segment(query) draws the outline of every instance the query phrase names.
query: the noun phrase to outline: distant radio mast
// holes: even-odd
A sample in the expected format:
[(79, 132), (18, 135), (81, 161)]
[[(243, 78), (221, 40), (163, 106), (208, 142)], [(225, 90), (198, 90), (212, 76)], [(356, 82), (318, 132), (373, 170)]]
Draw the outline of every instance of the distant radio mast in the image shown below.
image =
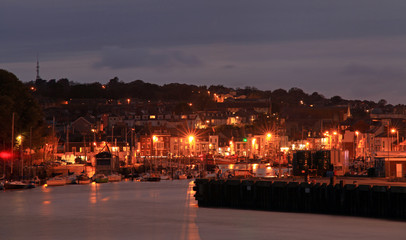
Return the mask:
[(38, 56), (37, 54), (37, 58), (36, 73), (36, 80), (40, 80), (41, 78), (39, 74), (39, 63)]

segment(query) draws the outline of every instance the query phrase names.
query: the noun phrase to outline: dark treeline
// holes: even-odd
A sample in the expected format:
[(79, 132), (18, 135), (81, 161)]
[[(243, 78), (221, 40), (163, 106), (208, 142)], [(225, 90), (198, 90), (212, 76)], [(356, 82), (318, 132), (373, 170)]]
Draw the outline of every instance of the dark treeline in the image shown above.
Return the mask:
[(225, 94), (234, 92), (236, 96), (244, 95), (248, 99), (269, 99), (276, 108), (290, 106), (329, 106), (346, 105), (350, 104), (352, 108), (357, 108), (362, 111), (366, 109), (380, 108), (387, 112), (394, 112), (394, 106), (387, 104), (386, 100), (381, 100), (377, 103), (373, 101), (363, 100), (346, 100), (338, 96), (327, 98), (317, 92), (311, 94), (305, 93), (301, 88), (292, 88), (288, 90), (280, 89), (272, 90), (259, 90), (254, 87), (236, 88), (238, 89), (229, 88), (222, 85), (200, 86), (176, 83), (165, 84), (161, 86), (156, 84), (148, 83), (141, 80), (137, 80), (127, 83), (120, 81), (116, 76), (104, 85), (98, 82), (85, 84), (72, 82), (65, 78), (57, 80), (53, 79), (48, 81), (40, 79), (26, 83), (30, 87), (36, 87), (35, 95), (55, 100), (65, 100), (82, 98), (91, 99), (124, 99), (129, 98), (133, 99), (157, 101), (170, 101), (191, 102), (198, 105), (196, 109), (214, 107), (212, 94)]
[(79, 98), (84, 98), (88, 99), (94, 98), (115, 99), (132, 98), (146, 100), (192, 100), (194, 96), (200, 93), (205, 93), (207, 96), (207, 87), (175, 83), (168, 84), (160, 86), (156, 84), (147, 83), (141, 80), (137, 80), (129, 83), (124, 83), (116, 77), (104, 85), (98, 82), (87, 84), (74, 83), (66, 79), (55, 80), (53, 79), (48, 81), (40, 79), (29, 82), (29, 86), (34, 86), (36, 89), (36, 94), (53, 99), (64, 100)]

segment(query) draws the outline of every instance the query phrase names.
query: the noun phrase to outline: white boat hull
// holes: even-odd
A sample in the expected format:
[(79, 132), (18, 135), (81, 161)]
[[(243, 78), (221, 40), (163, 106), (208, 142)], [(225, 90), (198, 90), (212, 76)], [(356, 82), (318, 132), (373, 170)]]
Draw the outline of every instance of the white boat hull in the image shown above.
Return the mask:
[(122, 180), (122, 179), (121, 175), (108, 175), (110, 176), (106, 176), (108, 177), (108, 181), (111, 182), (117, 182)]
[(62, 186), (66, 184), (66, 179), (62, 178), (57, 178), (59, 179), (51, 179), (47, 180), (46, 184), (48, 185), (46, 186)]

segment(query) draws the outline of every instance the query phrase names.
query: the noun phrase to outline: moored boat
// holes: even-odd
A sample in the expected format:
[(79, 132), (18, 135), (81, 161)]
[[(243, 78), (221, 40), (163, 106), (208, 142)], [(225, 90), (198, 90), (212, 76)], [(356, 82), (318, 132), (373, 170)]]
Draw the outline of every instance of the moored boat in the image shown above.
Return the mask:
[(66, 184), (76, 184), (77, 182), (77, 175), (75, 174), (70, 175), (66, 176), (65, 181), (66, 179)]
[(188, 178), (189, 177), (185, 174), (181, 174), (177, 177), (179, 177), (179, 180), (183, 180)]
[(48, 187), (49, 186), (62, 186), (66, 184), (66, 179), (62, 177), (56, 177), (48, 179), (46, 183)]
[(157, 182), (161, 180), (162, 179), (158, 176), (146, 176), (142, 178), (141, 181), (153, 182)]
[(99, 183), (107, 183), (109, 180), (107, 176), (103, 174), (95, 174), (92, 178), (94, 182)]
[(157, 182), (161, 180), (161, 176), (157, 174), (152, 174), (148, 173), (141, 176), (139, 180), (143, 182)]
[(80, 184), (87, 184), (91, 183), (91, 178), (89, 178), (86, 174), (82, 174), (78, 176), (77, 179), (77, 183)]
[(122, 180), (122, 176), (119, 174), (111, 174), (106, 177), (108, 177), (108, 181), (111, 182), (117, 182)]
[(38, 176), (36, 176), (30, 180), (30, 183), (36, 186), (42, 185), (41, 184), (41, 178), (40, 180)]
[(23, 189), (34, 188), (35, 186), (31, 184), (24, 183), (20, 181), (14, 181), (10, 182), (5, 182), (4, 185), (4, 189), (9, 190), (19, 189)]
[(170, 176), (168, 175), (161, 175), (160, 178), (162, 180), (170, 180)]

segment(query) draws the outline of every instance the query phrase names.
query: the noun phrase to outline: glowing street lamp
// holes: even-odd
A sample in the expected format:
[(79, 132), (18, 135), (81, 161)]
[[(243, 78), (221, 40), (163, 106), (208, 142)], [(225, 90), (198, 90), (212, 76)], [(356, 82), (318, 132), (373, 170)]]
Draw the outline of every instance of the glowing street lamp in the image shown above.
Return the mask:
[[(397, 135), (397, 144), (399, 144), (399, 132), (396, 130), (398, 129), (392, 128), (391, 131), (392, 134), (396, 133)], [(392, 146), (392, 143), (391, 144)], [(396, 149), (397, 151), (397, 148)]]
[(23, 137), (22, 139), (22, 135), (18, 135), (16, 139), (17, 139), (18, 145), (21, 145)]
[(159, 140), (157, 136), (155, 135), (153, 135), (152, 140), (153, 140), (152, 147), (153, 149), (151, 150), (155, 150), (155, 155), (157, 155), (157, 148), (156, 144), (158, 141)]
[(192, 143), (194, 142), (195, 138), (193, 135), (189, 135), (188, 137), (189, 147), (189, 156), (191, 153)]
[(194, 142), (195, 138), (193, 135), (189, 135), (188, 137), (189, 147), (189, 169), (191, 165), (191, 157), (192, 151), (191, 151), (193, 140)]

